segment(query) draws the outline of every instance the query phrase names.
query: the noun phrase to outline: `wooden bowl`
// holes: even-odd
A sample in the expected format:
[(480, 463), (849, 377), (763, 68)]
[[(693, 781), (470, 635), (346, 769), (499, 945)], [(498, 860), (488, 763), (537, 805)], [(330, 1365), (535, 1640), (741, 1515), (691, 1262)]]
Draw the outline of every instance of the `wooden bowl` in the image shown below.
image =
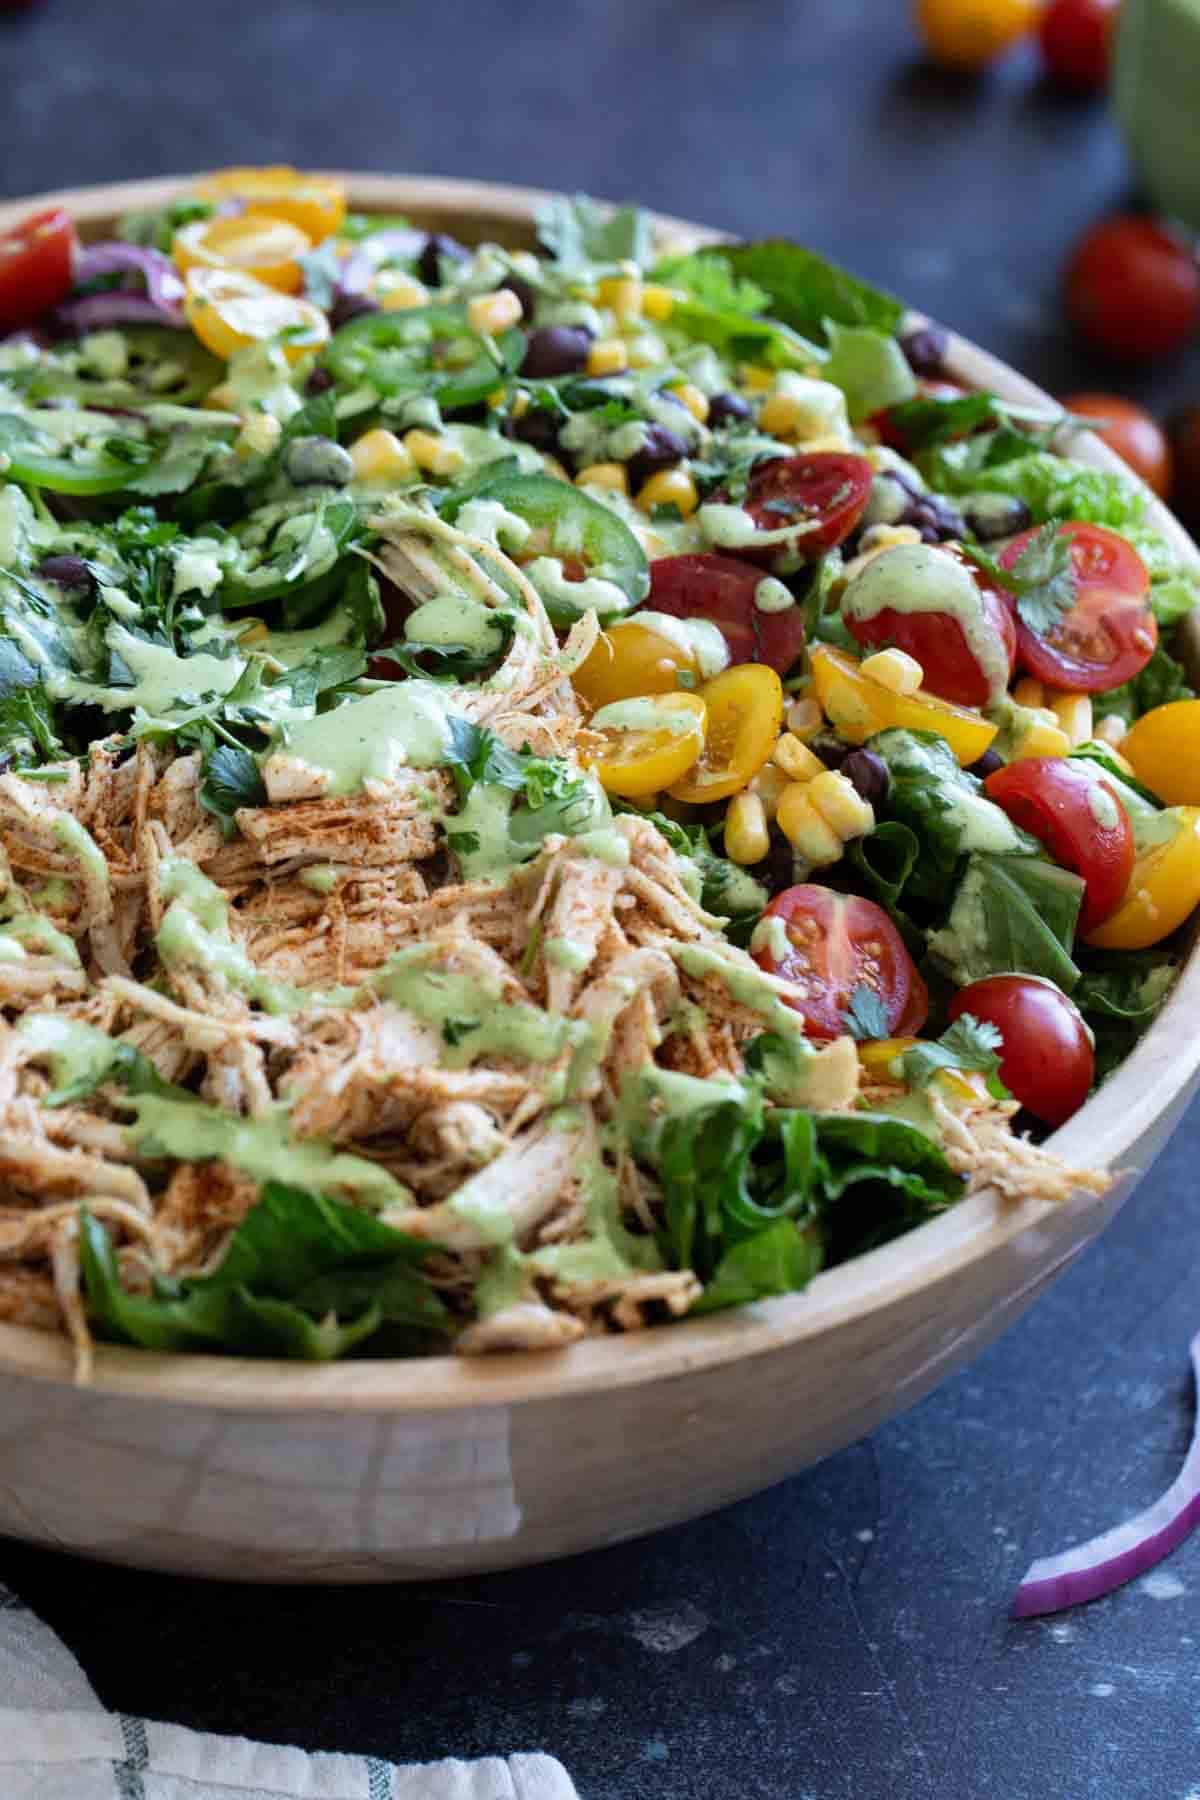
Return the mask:
[[(837, 1450), (920, 1398), (1000, 1333), (1099, 1232), (1159, 1151), (1200, 1082), (1200, 950), (1195, 950), (1168, 1006), (1129, 1060), (1052, 1142), (1065, 1159), (1127, 1171), (1106, 1196), (1053, 1207), (978, 1195), (897, 1241), (819, 1276), (805, 1293), (638, 1335), (589, 1340), (561, 1354), (355, 1362), (325, 1367), (102, 1348), (91, 1388), (76, 1388), (65, 1339), (0, 1326), (0, 1533), (128, 1564), (223, 1578), (334, 1582), (402, 1579), (497, 1569), (593, 1548), (682, 1520), (757, 1490)], [(538, 193), (485, 184), (349, 175), (354, 205), (396, 211), (456, 235), (528, 244)], [(29, 199), (0, 209), (0, 228), (54, 199), (64, 202), (89, 236), (101, 234), (121, 211), (160, 204), (187, 183), (166, 179)], [(1040, 390), (965, 341), (954, 339), (949, 366), (956, 378), (1021, 403), (1050, 404)], [(1186, 558), (1198, 555), (1173, 518), (1152, 501), (1153, 522)], [(671, 241), (712, 241), (715, 234), (674, 221), (659, 222)], [(1078, 455), (1101, 467), (1121, 466), (1095, 438), (1083, 439)]]

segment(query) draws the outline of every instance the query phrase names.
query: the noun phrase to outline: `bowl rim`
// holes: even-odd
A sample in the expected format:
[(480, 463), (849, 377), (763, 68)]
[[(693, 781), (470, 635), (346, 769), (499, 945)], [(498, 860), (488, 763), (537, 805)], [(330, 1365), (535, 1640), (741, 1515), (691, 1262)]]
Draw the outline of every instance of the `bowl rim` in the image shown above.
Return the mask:
[[(230, 1357), (163, 1354), (98, 1344), (89, 1392), (241, 1412), (358, 1412), (421, 1413), (531, 1404), (679, 1378), (741, 1359), (758, 1357), (885, 1311), (937, 1281), (956, 1279), (1062, 1210), (1038, 1201), (1008, 1202), (986, 1189), (892, 1242), (818, 1275), (806, 1290), (725, 1313), (617, 1337), (587, 1338), (559, 1353), (516, 1352), (475, 1359), (450, 1355), (316, 1365)], [(1134, 1052), (1087, 1105), (1049, 1140), (1068, 1163), (1119, 1168), (1130, 1147), (1184, 1096), (1200, 1065), (1200, 951), (1196, 941), (1167, 1005)], [(454, 179), (329, 171), (345, 183), (354, 207), (402, 211), (431, 226), (458, 221), (473, 235), (489, 230), (528, 238), (536, 209), (554, 195), (544, 190)], [(0, 203), (0, 231), (37, 208), (66, 207), (88, 237), (121, 212), (159, 207), (199, 179), (185, 175), (61, 190)], [(0, 1325), (0, 1377), (23, 1377), (63, 1386), (73, 1381), (73, 1353), (65, 1337), (28, 1327)], [(1056, 404), (1043, 390), (970, 341), (951, 332), (946, 370), (970, 387), (988, 388), (1015, 403), (1046, 408)], [(682, 247), (718, 242), (728, 234), (657, 213), (652, 219), (660, 243)], [(1148, 490), (1147, 516), (1182, 558), (1200, 564), (1200, 551), (1162, 503)], [(1083, 434), (1070, 448), (1082, 462), (1128, 474), (1126, 466), (1093, 435)], [(1112, 1204), (1111, 1196), (1068, 1202), (1084, 1219)]]

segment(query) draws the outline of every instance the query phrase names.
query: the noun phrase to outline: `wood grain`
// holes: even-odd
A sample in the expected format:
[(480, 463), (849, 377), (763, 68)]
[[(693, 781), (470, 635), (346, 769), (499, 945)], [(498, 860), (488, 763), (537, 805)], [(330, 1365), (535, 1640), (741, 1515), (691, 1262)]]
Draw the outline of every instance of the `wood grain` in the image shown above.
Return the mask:
[[(1168, 1005), (1129, 1061), (1052, 1141), (1066, 1160), (1129, 1171), (1101, 1201), (1080, 1197), (1059, 1208), (980, 1195), (896, 1242), (819, 1276), (803, 1294), (629, 1337), (588, 1340), (561, 1355), (350, 1363), (323, 1367), (101, 1349), (92, 1388), (74, 1388), (66, 1343), (46, 1334), (0, 1326), (0, 1532), (147, 1567), (239, 1579), (323, 1581), (396, 1579), (512, 1566), (631, 1537), (753, 1491), (843, 1446), (923, 1395), (1001, 1331), (1098, 1232), (1150, 1164), (1200, 1083), (1200, 950), (1195, 950)], [(345, 175), (355, 207), (402, 212), (424, 226), (516, 245), (530, 243), (537, 191), (447, 180)], [(157, 206), (188, 185), (187, 177), (77, 190), (0, 206), (0, 229), (49, 202), (67, 205), (88, 238), (102, 235), (121, 211)], [(1053, 408), (1050, 397), (964, 339), (954, 338), (948, 364), (954, 378), (1024, 404)], [(664, 244), (715, 242), (719, 234), (677, 220), (657, 221)], [(1178, 523), (1151, 497), (1152, 521), (1190, 561), (1198, 554)], [(1075, 453), (1100, 467), (1121, 468), (1102, 444), (1085, 436)]]

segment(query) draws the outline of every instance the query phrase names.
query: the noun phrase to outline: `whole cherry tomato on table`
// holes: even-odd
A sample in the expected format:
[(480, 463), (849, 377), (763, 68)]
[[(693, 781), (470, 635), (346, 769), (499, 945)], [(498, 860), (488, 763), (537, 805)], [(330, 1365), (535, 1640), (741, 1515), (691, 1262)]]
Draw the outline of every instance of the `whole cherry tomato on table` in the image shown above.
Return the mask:
[(965, 72), (979, 70), (1035, 28), (1040, 10), (1040, 0), (917, 0), (916, 22), (930, 54), (936, 61)]
[(779, 611), (764, 611), (757, 605), (756, 595), (765, 573), (757, 564), (721, 554), (698, 554), (658, 558), (650, 563), (650, 592), (644, 608), (685, 619), (705, 619), (716, 625), (726, 639), (732, 663), (762, 662), (784, 675), (799, 658), (805, 638), (801, 607), (794, 605)]
[(72, 285), (74, 262), (78, 244), (73, 224), (65, 211), (58, 207), (34, 214), (0, 236), (0, 332), (8, 332), (35, 323), (45, 312), (65, 299)]
[(1098, 392), (1082, 392), (1065, 397), (1061, 403), (1068, 412), (1097, 421), (1094, 433), (1131, 467), (1161, 498), (1165, 498), (1171, 486), (1172, 464), (1171, 449), (1164, 431), (1150, 414), (1138, 405), (1118, 395)]
[(1045, 845), (1055, 861), (1082, 877), (1086, 886), (1078, 925), (1081, 934), (1092, 930), (1114, 914), (1126, 894), (1135, 861), (1134, 839), (1127, 812), (1109, 783), (1064, 757), (1023, 758), (987, 776), (984, 786), (989, 799), (999, 805), (1017, 826), (1029, 832)]
[(771, 938), (753, 953), (764, 970), (798, 984), (804, 997), (796, 1005), (812, 1038), (833, 1039), (846, 1033), (845, 1016), (856, 988), (867, 987), (882, 1003), (889, 1038), (917, 1033), (928, 1016), (928, 992), (896, 928), (880, 906), (860, 896), (842, 894), (817, 884), (803, 884), (786, 889), (771, 902), (763, 917), (783, 922), (784, 944)]
[(1120, 0), (1051, 0), (1043, 15), (1039, 31), (1041, 50), (1049, 73), (1062, 85), (1086, 92), (1104, 90), (1109, 78), (1112, 35), (1115, 29)]
[[(1068, 538), (1075, 593), (1074, 604), (1045, 631), (1034, 631), (1017, 612), (1018, 663), (1028, 672), (1055, 689), (1074, 692), (1101, 692), (1113, 689), (1139, 673), (1149, 661), (1157, 644), (1157, 624), (1148, 604), (1149, 574), (1135, 548), (1116, 532), (1089, 523), (1067, 522), (1058, 526), (1058, 536)], [(1041, 527), (1014, 538), (999, 558), (1003, 567), (1013, 569)]]
[(1098, 225), (1082, 239), (1072, 254), (1065, 272), (1066, 306), (1073, 323), (1100, 350), (1119, 358), (1137, 361), (1171, 354), (1190, 341), (1200, 323), (1200, 274), (1191, 248), (1161, 222), (1135, 215), (1118, 215)]
[(949, 1009), (952, 1021), (966, 1013), (983, 1022), (993, 1024), (1003, 1035), (999, 1076), (1017, 1101), (1045, 1124), (1057, 1126), (1069, 1119), (1085, 1101), (1094, 1079), (1094, 1054), (1090, 1034), (1077, 1008), (1061, 990), (1046, 979), (1015, 974), (1002, 974), (978, 980), (959, 991)]

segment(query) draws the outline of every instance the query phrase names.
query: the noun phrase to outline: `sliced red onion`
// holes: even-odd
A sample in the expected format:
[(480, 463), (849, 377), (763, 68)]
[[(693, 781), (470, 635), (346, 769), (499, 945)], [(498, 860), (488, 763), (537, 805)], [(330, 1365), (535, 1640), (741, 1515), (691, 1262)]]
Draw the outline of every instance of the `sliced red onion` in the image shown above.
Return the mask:
[(1189, 1452), (1175, 1482), (1157, 1502), (1135, 1517), (1088, 1542), (1051, 1557), (1032, 1562), (1016, 1592), (1012, 1608), (1014, 1619), (1052, 1613), (1098, 1598), (1148, 1571), (1176, 1549), (1200, 1522), (1200, 1333), (1191, 1341), (1190, 1354), (1197, 1395), (1197, 1419)]
[(127, 288), (115, 289), (69, 301), (57, 309), (56, 322), (69, 329), (82, 330), (123, 323), (154, 323), (181, 328), (185, 322), (182, 305), (185, 287), (170, 259), (157, 250), (116, 240), (86, 247), (76, 260), (75, 283), (79, 286), (112, 273), (140, 279), (145, 292)]
[(185, 323), (183, 317), (169, 316), (146, 295), (113, 290), (88, 296), (61, 306), (54, 315), (56, 323), (67, 331), (81, 332), (126, 324), (151, 324), (180, 329)]

